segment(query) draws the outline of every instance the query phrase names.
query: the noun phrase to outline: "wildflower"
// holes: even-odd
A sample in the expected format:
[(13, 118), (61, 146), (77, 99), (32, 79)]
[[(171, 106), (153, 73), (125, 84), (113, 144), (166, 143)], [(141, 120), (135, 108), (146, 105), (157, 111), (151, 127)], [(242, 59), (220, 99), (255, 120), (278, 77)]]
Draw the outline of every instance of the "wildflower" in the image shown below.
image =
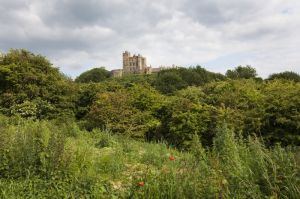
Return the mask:
[(139, 183), (138, 181), (137, 186), (142, 187), (146, 184), (142, 181), (140, 182)]
[(171, 155), (170, 157), (169, 155), (169, 160), (174, 161), (175, 159), (175, 157)]

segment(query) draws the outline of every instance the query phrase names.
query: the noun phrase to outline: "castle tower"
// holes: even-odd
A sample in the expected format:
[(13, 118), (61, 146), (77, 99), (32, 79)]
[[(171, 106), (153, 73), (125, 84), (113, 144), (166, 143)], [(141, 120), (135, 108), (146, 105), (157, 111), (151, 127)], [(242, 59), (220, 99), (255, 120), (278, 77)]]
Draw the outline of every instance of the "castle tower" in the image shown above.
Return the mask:
[(123, 54), (123, 70), (125, 73), (130, 71), (130, 62), (129, 64), (130, 53), (127, 51), (126, 50)]
[(137, 60), (137, 68), (139, 71), (143, 70), (142, 60), (142, 56), (139, 54), (138, 53)]
[(144, 57), (142, 57), (142, 65), (144, 69), (147, 67), (146, 60), (146, 58)]

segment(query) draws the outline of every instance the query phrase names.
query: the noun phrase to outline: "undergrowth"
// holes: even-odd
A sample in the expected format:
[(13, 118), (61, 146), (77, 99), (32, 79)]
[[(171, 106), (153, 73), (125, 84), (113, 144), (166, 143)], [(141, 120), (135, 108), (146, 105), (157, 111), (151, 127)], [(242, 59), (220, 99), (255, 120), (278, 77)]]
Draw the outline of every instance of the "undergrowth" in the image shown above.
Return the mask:
[(256, 137), (243, 138), (235, 135), (233, 131), (224, 126), (219, 128), (212, 148), (203, 148), (196, 134), (193, 139), (190, 151), (186, 152), (179, 151), (162, 143), (149, 143), (137, 141), (121, 136), (111, 135), (109, 131), (97, 130), (91, 132), (81, 131), (74, 122), (69, 124), (52, 121), (37, 121), (0, 117), (0, 198), (155, 198), (176, 198), (180, 199), (191, 198), (300, 198), (300, 178), (299, 153), (296, 148), (283, 148), (278, 145), (272, 148), (266, 148), (261, 140)]

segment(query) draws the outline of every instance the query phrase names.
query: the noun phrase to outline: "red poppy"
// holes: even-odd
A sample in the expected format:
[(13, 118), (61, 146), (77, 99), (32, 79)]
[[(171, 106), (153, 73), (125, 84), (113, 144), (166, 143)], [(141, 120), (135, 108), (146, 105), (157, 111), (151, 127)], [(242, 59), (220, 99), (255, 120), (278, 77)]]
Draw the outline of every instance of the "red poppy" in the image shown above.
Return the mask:
[(169, 160), (174, 161), (175, 159), (175, 157), (171, 155), (170, 157), (169, 155)]
[(146, 184), (142, 181), (140, 182), (139, 183), (138, 181), (137, 186), (142, 187)]

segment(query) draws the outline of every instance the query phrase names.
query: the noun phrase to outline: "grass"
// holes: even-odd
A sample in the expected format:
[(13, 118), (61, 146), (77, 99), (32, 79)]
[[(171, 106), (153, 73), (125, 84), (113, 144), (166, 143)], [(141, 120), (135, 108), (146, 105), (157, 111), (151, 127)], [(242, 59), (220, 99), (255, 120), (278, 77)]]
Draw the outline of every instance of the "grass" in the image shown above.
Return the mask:
[[(201, 146), (199, 139), (195, 137), (191, 152), (182, 152), (170, 147), (163, 143), (149, 143), (137, 141), (124, 137), (111, 134), (107, 131), (95, 130), (91, 132), (82, 131), (74, 124), (59, 124), (55, 122), (41, 121), (14, 120), (7, 118), (0, 118), (0, 198), (165, 198), (259, 198), (300, 198), (300, 179), (299, 156), (295, 148), (283, 148), (278, 145), (272, 148), (266, 148), (258, 138), (236, 138), (232, 132), (224, 126), (219, 131), (214, 142), (214, 147), (207, 149)], [(170, 155), (176, 159), (171, 160)]]

